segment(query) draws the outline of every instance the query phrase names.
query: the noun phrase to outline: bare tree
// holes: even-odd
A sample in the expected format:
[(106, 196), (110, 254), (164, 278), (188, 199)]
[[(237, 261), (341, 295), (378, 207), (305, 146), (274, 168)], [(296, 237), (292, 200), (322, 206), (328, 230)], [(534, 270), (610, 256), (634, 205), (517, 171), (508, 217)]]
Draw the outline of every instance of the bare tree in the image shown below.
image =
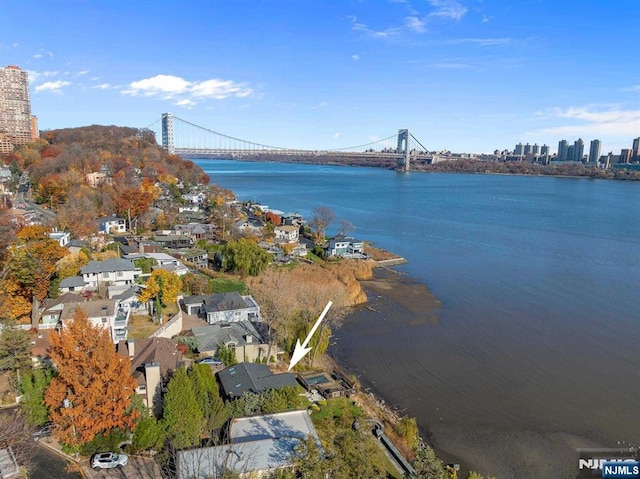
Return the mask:
[(332, 209), (326, 206), (314, 207), (312, 211), (312, 216), (310, 221), (310, 225), (314, 232), (317, 242), (324, 242), (326, 231), (335, 218), (335, 215)]
[(18, 465), (24, 467), (29, 470), (35, 466), (33, 461), (35, 444), (30, 434), (30, 430), (25, 424), (22, 415), (16, 410), (7, 410), (0, 412), (0, 449), (5, 444), (10, 447)]

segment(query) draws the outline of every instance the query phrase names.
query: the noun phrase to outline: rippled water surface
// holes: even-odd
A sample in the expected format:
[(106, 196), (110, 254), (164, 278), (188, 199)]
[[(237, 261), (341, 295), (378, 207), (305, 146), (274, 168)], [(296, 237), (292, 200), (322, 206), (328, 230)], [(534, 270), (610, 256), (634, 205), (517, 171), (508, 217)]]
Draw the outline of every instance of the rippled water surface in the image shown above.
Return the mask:
[[(377, 313), (365, 308), (351, 316), (336, 335), (333, 354), (392, 404), (418, 418), (442, 454), (499, 477), (576, 477), (575, 447), (640, 444), (640, 198), (640, 183), (568, 178), (410, 173), (406, 175), (383, 169), (198, 160), (214, 183), (233, 190), (243, 200), (251, 199), (289, 213), (296, 211), (308, 216), (315, 206), (330, 206), (338, 219), (347, 219), (357, 227), (354, 235), (407, 258), (410, 262), (397, 270), (427, 285), (442, 305), (423, 313), (372, 291)], [(410, 286), (398, 284), (397, 291)]]

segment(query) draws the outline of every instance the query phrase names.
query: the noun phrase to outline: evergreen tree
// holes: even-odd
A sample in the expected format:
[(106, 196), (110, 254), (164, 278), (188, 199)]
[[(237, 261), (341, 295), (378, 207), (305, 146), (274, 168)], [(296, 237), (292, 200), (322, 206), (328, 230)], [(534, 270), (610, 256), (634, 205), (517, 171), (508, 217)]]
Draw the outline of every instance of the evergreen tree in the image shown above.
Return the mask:
[(44, 403), (45, 393), (52, 379), (54, 371), (52, 368), (47, 367), (45, 368), (38, 368), (26, 373), (22, 379), (20, 386), (22, 394), (20, 405), (24, 416), (27, 423), (34, 426), (39, 426), (45, 423), (49, 418), (49, 407)]
[(163, 399), (163, 423), (166, 429), (172, 447), (178, 449), (193, 447), (199, 444), (201, 428), (204, 422), (204, 416), (193, 386), (193, 382), (184, 368), (180, 368), (174, 374), (167, 386), (167, 391)]
[(213, 430), (217, 430), (221, 428), (228, 416), (224, 403), (220, 395), (218, 386), (210, 366), (205, 364), (193, 364), (187, 372), (192, 382), (196, 397), (202, 411), (204, 418), (203, 428), (205, 433), (209, 433)]

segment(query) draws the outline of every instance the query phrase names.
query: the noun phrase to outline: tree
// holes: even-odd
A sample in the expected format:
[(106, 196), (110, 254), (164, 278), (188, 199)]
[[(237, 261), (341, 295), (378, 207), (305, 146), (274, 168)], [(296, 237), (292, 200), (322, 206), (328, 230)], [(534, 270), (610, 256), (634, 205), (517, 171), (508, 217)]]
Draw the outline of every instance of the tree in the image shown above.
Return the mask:
[(60, 246), (58, 242), (49, 237), (49, 228), (40, 225), (24, 226), (17, 234), (17, 240), (9, 249), (7, 257), (7, 271), (2, 286), (2, 290), (7, 296), (0, 314), (5, 318), (19, 319), (20, 315), (24, 315), (30, 313), (30, 308), (26, 311), (26, 303), (31, 304), (33, 297), (40, 301), (44, 300), (47, 294), (51, 278), (55, 274), (57, 262), (67, 254), (68, 250)]
[(58, 372), (57, 376), (53, 378), (45, 394), (45, 404), (49, 407), (60, 441), (75, 448), (92, 440), (98, 434), (106, 435), (114, 429), (132, 429), (139, 412), (131, 407), (131, 398), (135, 391), (135, 382), (130, 373), (130, 358), (118, 356), (110, 337), (108, 330), (93, 326), (89, 321), (85, 312), (81, 307), (77, 308), (72, 321), (65, 325), (60, 334), (52, 334), (50, 338), (51, 345), (50, 357)]
[(415, 453), (415, 458), (412, 465), (418, 476), (418, 477), (428, 479), (448, 479), (448, 474), (442, 462), (437, 457), (433, 449), (429, 446), (417, 447)]
[(167, 391), (163, 399), (163, 423), (167, 432), (171, 447), (177, 449), (181, 449), (199, 445), (201, 428), (204, 422), (204, 416), (191, 379), (184, 368), (179, 368), (172, 377), (167, 386)]
[(223, 262), (223, 266), (226, 271), (239, 273), (243, 277), (248, 275), (253, 276), (258, 276), (265, 270), (269, 263), (271, 256), (264, 250), (253, 240), (246, 238), (229, 241), (222, 250)]
[(146, 288), (140, 293), (139, 298), (143, 304), (153, 298), (164, 306), (175, 303), (182, 286), (182, 282), (179, 276), (169, 271), (162, 269), (155, 269), (145, 283)]
[(217, 383), (213, 374), (210, 366), (205, 364), (193, 364), (188, 371), (188, 375), (191, 379), (196, 396), (204, 417), (203, 428), (202, 432), (207, 436), (211, 431), (220, 429), (228, 417), (224, 403), (220, 395)]
[(136, 218), (140, 215), (148, 210), (153, 200), (152, 194), (137, 188), (129, 188), (118, 193), (113, 200), (117, 214), (126, 217), (129, 230), (132, 230), (131, 220)]
[(316, 237), (316, 242), (320, 243), (324, 241), (327, 229), (333, 221), (335, 217), (333, 210), (326, 206), (313, 207), (311, 219), (309, 223)]
[(340, 222), (340, 234), (342, 235), (346, 235), (353, 232), (356, 229), (354, 225), (349, 220), (343, 219)]
[(27, 423), (33, 426), (42, 426), (49, 418), (49, 407), (44, 403), (45, 392), (49, 385), (54, 374), (54, 370), (49, 367), (43, 367), (41, 368), (36, 368), (28, 372), (24, 375), (20, 385), (22, 396), (20, 403), (21, 409)]
[(5, 324), (0, 334), (0, 370), (7, 370), (16, 375), (18, 386), (20, 382), (20, 370), (30, 369), (31, 365), (30, 342), (29, 333), (23, 329), (17, 328), (11, 324)]

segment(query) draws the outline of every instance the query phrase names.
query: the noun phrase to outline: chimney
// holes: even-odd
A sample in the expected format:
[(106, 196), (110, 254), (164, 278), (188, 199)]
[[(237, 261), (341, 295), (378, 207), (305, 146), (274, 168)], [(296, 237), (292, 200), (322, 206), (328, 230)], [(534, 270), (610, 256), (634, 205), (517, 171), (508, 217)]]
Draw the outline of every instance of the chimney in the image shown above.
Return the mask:
[(161, 395), (161, 390), (162, 384), (159, 363), (153, 362), (144, 365), (146, 382), (147, 396), (147, 407), (153, 411), (156, 416), (160, 415), (162, 410)]
[(127, 347), (128, 353), (130, 358), (133, 358), (135, 354), (135, 342), (133, 339), (129, 339), (128, 341), (127, 339)]
[(253, 336), (251, 334), (247, 334), (246, 336), (245, 334), (245, 342), (248, 343), (252, 343)]

